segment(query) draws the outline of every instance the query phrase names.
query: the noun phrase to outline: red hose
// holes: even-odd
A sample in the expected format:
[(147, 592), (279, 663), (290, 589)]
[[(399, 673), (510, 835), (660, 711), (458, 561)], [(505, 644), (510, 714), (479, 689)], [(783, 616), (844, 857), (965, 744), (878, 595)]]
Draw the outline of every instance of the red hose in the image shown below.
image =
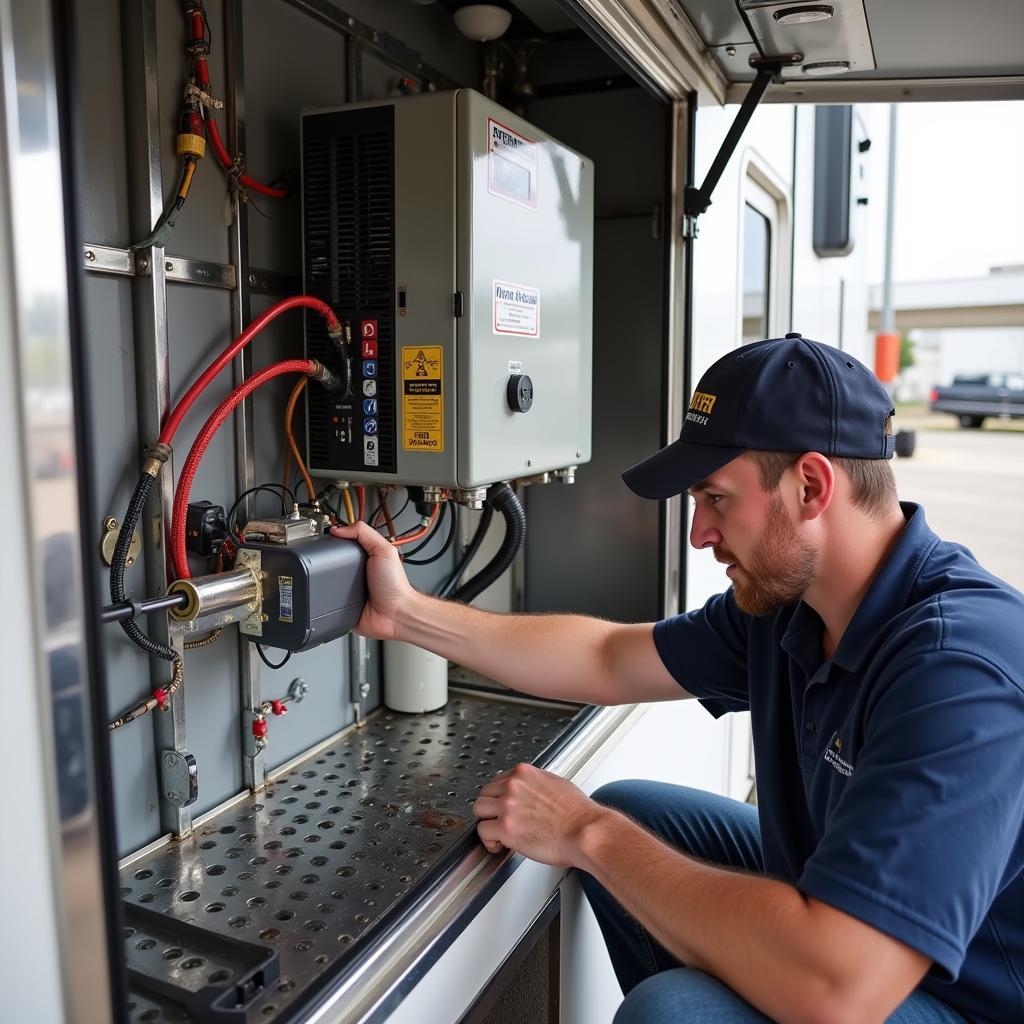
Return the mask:
[(281, 313), (300, 306), (311, 308), (325, 317), (329, 331), (340, 331), (339, 321), (327, 303), (309, 296), (302, 295), (288, 298), (277, 303), (255, 320), (208, 366), (187, 391), (166, 419), (158, 439), (159, 443), (170, 445), (174, 435), (184, 417), (201, 392), (252, 338)]
[(190, 578), (186, 549), (186, 519), (191, 487), (200, 462), (213, 436), (237, 405), (263, 384), (280, 375), (297, 372), (309, 375), (317, 371), (318, 365), (314, 361), (294, 359), (280, 362), (267, 367), (255, 374), (233, 390), (225, 400), (214, 410), (198, 434), (181, 471), (175, 495), (173, 507), (171, 537), (171, 550), (174, 569), (177, 578), (186, 579)]
[[(207, 111), (205, 120), (211, 145), (220, 163), (227, 169), (233, 168), (234, 162), (226, 147), (220, 134), (218, 126), (211, 113)], [(239, 181), (243, 187), (270, 197), (279, 198), (288, 196), (288, 190), (265, 185), (245, 174), (240, 174)], [(210, 80), (208, 65), (205, 57), (200, 54), (196, 56), (196, 69), (200, 85), (205, 91), (209, 91)], [(192, 23), (192, 42), (200, 41), (205, 38), (205, 28), (202, 13), (196, 12), (191, 15)]]

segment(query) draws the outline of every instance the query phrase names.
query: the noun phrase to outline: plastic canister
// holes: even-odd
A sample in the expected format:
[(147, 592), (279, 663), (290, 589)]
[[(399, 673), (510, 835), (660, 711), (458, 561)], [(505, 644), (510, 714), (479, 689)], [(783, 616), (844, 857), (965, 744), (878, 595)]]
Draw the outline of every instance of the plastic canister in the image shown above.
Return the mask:
[(387, 707), (400, 712), (419, 713), (438, 709), (447, 702), (448, 660), (416, 646), (399, 641), (389, 640), (384, 642), (384, 702)]

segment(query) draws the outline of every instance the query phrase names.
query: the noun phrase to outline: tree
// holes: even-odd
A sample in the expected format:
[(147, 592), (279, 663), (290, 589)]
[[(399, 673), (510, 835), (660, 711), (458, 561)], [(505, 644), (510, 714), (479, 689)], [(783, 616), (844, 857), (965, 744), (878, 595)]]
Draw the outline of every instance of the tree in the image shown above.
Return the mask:
[(899, 370), (900, 372), (914, 365), (915, 361), (915, 355), (914, 351), (915, 345), (906, 332), (902, 332), (900, 339)]

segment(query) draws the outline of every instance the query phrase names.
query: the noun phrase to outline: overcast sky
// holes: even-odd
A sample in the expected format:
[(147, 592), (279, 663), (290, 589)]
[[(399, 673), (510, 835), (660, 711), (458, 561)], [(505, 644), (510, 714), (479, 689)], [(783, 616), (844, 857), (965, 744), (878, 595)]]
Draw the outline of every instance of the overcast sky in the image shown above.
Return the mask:
[[(978, 103), (910, 103), (899, 106), (898, 123), (894, 280), (898, 282), (986, 276), (993, 265), (1024, 264), (1024, 101)], [(883, 273), (886, 180), (888, 153), (888, 119), (885, 110), (877, 110), (872, 118), (870, 230), (868, 276), (871, 283), (881, 282)]]

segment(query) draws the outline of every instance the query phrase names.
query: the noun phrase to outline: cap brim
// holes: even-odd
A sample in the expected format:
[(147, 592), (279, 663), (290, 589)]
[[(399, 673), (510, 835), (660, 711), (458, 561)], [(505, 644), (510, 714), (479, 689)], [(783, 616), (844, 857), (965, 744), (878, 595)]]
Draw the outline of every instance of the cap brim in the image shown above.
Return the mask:
[(691, 443), (680, 438), (624, 472), (622, 478), (629, 488), (641, 497), (652, 499), (666, 499), (682, 493), (743, 453), (747, 449), (733, 446), (714, 446)]

